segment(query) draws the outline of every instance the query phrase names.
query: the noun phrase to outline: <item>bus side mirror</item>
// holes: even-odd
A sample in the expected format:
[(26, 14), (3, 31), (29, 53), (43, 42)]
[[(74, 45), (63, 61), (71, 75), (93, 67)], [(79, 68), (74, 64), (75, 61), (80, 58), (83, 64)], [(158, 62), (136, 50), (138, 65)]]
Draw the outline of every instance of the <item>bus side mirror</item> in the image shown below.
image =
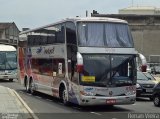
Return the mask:
[(77, 72), (82, 73), (84, 68), (83, 63), (83, 59), (82, 55), (78, 52), (77, 53), (77, 67), (76, 65), (77, 69)]

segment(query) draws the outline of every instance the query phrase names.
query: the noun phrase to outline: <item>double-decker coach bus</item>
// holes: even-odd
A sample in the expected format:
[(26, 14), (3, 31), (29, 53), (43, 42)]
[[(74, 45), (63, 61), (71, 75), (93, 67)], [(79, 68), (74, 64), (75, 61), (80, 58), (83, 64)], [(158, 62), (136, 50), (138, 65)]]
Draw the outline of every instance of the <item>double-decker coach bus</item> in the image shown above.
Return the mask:
[[(53, 96), (59, 98), (66, 104), (69, 102), (74, 103), (80, 105), (108, 105), (131, 104), (135, 103), (136, 93), (136, 58), (137, 52), (134, 47), (133, 40), (127, 22), (123, 20), (110, 18), (93, 18), (95, 17), (80, 18), (69, 18), (53, 24), (31, 30), (25, 31), (20, 34), (20, 38), (26, 39), (27, 43), (27, 46), (23, 48), (24, 60), (21, 57), (20, 65), (24, 65), (21, 68), (22, 72), (21, 77), (27, 92), (35, 93), (35, 91), (39, 91)], [(22, 48), (21, 51), (22, 54)]]

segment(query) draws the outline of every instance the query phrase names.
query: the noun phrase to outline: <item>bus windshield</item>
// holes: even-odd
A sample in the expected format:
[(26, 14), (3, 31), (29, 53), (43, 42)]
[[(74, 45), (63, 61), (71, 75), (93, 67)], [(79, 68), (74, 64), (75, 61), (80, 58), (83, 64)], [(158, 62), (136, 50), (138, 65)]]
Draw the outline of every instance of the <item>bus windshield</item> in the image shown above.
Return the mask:
[(135, 57), (132, 55), (85, 55), (84, 53), (83, 58), (84, 66), (84, 70), (80, 76), (80, 82), (82, 85), (101, 86), (108, 86), (106, 85), (115, 86), (123, 86), (132, 85), (136, 82), (135, 75), (136, 75), (135, 72), (136, 69), (134, 65), (135, 63)]
[(17, 60), (16, 51), (8, 51), (6, 52), (0, 52), (0, 70), (10, 70), (17, 69)]
[(126, 47), (128, 48), (133, 47), (133, 40), (131, 34), (131, 33), (127, 24), (123, 23), (117, 23), (105, 22), (107, 23), (101, 22), (79, 22), (78, 25), (78, 45), (81, 46), (88, 47), (86, 46), (93, 47), (118, 47), (116, 48)]

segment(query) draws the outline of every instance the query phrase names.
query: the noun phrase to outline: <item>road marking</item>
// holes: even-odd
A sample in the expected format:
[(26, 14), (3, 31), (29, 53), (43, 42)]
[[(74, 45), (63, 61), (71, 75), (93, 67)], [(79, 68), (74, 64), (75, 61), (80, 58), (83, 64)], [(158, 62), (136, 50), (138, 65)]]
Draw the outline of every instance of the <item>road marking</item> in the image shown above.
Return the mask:
[(103, 115), (102, 114), (94, 112), (90, 112), (90, 113), (95, 114), (101, 116), (99, 115)]

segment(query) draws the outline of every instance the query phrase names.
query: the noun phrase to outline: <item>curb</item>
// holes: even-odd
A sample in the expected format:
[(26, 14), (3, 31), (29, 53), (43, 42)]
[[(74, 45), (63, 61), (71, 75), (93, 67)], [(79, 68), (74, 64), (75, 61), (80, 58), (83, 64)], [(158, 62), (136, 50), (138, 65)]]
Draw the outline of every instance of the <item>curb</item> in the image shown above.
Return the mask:
[(9, 89), (13, 91), (16, 96), (22, 104), (27, 110), (29, 113), (33, 118), (34, 119), (39, 119), (29, 107), (25, 102), (19, 95), (15, 90), (11, 89)]

